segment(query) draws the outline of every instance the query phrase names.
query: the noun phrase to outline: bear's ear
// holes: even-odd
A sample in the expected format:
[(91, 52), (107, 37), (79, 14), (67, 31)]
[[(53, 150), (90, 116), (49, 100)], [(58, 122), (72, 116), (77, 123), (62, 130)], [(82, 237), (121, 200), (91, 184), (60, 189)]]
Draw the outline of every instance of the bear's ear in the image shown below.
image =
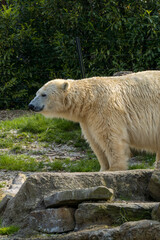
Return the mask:
[(68, 88), (69, 90), (70, 83), (69, 85), (69, 81), (68, 83), (67, 81), (62, 84), (62, 88), (65, 92)]

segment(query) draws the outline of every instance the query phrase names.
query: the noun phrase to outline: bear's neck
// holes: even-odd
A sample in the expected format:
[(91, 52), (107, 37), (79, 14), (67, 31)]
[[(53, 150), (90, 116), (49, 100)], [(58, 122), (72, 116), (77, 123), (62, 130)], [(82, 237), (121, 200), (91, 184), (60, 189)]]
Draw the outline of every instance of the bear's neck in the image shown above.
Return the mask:
[(62, 113), (63, 117), (64, 118), (65, 118), (72, 121), (79, 122), (83, 121), (87, 117), (94, 102), (93, 96), (91, 94), (89, 90), (83, 88), (73, 87), (66, 96), (65, 101), (65, 111)]

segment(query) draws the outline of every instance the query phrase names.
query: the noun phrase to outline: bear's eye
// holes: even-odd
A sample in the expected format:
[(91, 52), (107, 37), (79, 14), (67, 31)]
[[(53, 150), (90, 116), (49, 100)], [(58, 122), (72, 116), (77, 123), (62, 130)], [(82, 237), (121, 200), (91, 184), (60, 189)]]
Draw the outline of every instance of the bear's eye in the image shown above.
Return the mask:
[(45, 97), (48, 96), (44, 93), (40, 95), (43, 97)]

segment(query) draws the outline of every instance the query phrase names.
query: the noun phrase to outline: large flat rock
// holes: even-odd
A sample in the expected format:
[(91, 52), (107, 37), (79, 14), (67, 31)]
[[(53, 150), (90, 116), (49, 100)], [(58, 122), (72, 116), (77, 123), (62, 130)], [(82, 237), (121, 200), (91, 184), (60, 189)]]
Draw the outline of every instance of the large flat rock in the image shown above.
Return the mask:
[(132, 203), (128, 202), (126, 203), (115, 202), (113, 203), (83, 203), (78, 206), (78, 208), (75, 213), (76, 229), (80, 229), (85, 228), (92, 225), (98, 225), (105, 224), (109, 226), (114, 225), (120, 225), (125, 222), (142, 220), (145, 219), (152, 219), (151, 215), (153, 208), (159, 203), (144, 202), (146, 203)]
[(24, 221), (31, 211), (38, 209), (44, 209), (45, 207), (43, 201), (44, 197), (50, 196), (54, 193), (59, 191), (93, 187), (100, 186), (105, 186), (109, 188), (113, 189), (116, 199), (142, 200), (143, 201), (147, 199), (148, 195), (148, 184), (151, 178), (152, 170), (137, 170), (133, 171), (102, 172), (90, 173), (39, 173), (31, 176), (27, 179), (18, 192), (15, 197), (8, 202), (6, 209), (4, 213), (1, 217), (3, 226), (15, 224), (23, 227)]

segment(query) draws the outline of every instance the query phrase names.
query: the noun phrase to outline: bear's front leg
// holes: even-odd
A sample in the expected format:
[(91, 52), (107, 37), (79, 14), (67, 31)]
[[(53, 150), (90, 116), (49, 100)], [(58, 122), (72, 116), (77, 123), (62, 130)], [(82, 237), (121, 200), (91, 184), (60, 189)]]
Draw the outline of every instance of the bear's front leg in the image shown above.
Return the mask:
[(128, 168), (128, 162), (130, 154), (130, 150), (129, 146), (124, 139), (120, 139), (120, 136), (114, 136), (110, 135), (113, 137), (107, 139), (106, 144), (106, 154), (108, 158), (109, 164), (109, 171), (116, 171), (127, 170)]
[(108, 171), (109, 169), (109, 165), (107, 157), (105, 153), (105, 151), (103, 151), (99, 144), (96, 142), (92, 136), (92, 135), (89, 129), (86, 125), (81, 123), (80, 126), (81, 126), (84, 137), (86, 138), (90, 145), (93, 151), (97, 157), (100, 165), (100, 171)]

